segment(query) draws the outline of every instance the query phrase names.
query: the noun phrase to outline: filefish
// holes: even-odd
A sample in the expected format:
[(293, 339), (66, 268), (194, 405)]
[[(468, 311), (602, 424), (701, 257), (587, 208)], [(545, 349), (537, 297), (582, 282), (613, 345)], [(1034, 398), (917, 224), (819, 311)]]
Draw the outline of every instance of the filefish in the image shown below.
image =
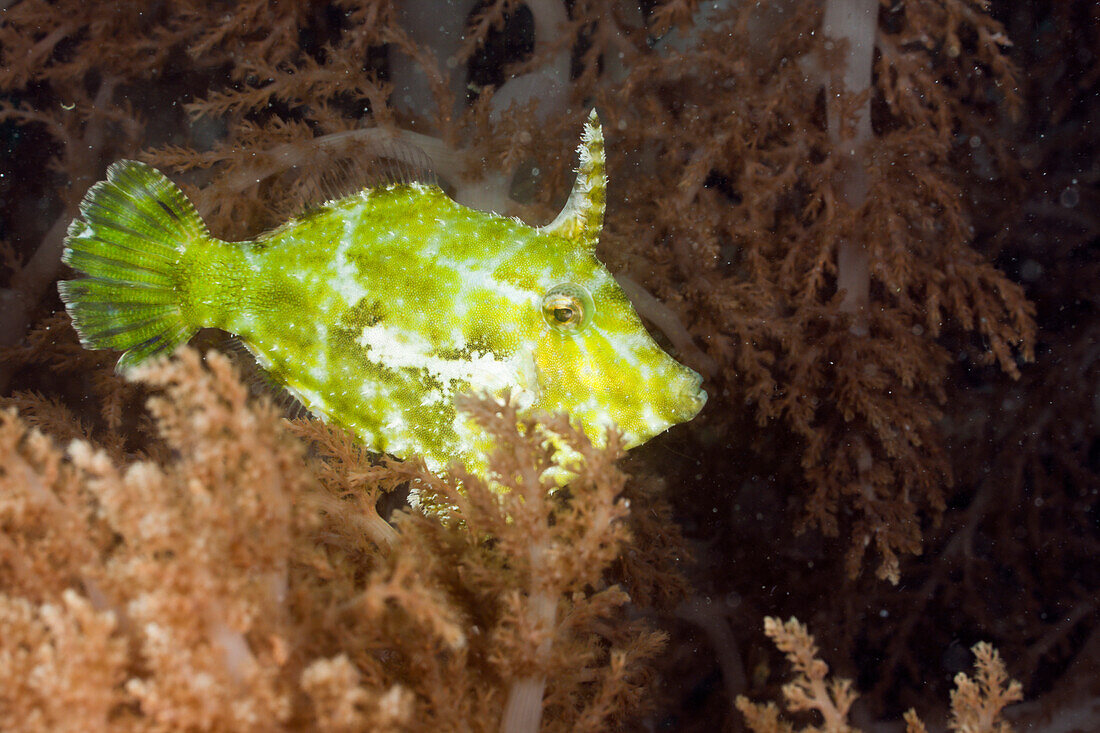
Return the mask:
[(312, 209), (251, 241), (229, 242), (214, 238), (182, 191), (159, 171), (138, 161), (119, 161), (88, 191), (68, 232), (62, 260), (85, 277), (59, 282), (60, 295), (85, 348), (123, 350), (117, 369), (123, 372), (185, 343), (202, 326), (235, 333), (271, 377), (315, 415), (351, 431), (369, 449), (402, 458), (421, 456), (430, 470), (438, 471), (457, 458), (473, 470), (482, 465), (486, 440), (454, 405), (455, 395), (476, 391), (515, 401), (521, 409), (568, 413), (594, 442), (601, 445), (607, 428), (617, 427), (629, 448), (695, 416), (707, 401), (700, 376), (665, 353), (649, 335), (621, 288), (594, 253), (603, 224), (607, 184), (602, 129), (593, 111), (582, 133), (575, 184), (561, 213), (550, 224), (535, 228), (513, 218), (472, 210), (453, 201), (438, 186), (409, 181), (369, 187)]

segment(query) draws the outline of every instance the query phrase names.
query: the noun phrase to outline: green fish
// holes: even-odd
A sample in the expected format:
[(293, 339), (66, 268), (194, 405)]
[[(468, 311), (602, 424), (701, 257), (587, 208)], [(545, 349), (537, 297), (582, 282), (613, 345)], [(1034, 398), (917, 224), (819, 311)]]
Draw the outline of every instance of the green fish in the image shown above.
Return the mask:
[(234, 243), (214, 239), (182, 191), (158, 171), (138, 161), (119, 161), (88, 191), (68, 232), (63, 261), (87, 277), (58, 283), (60, 295), (85, 348), (124, 350), (116, 368), (123, 372), (158, 354), (169, 353), (203, 327), (214, 327), (236, 334), (270, 376), (313, 413), (356, 434), (368, 448), (403, 458), (419, 455), (434, 472), (456, 458), (473, 470), (483, 469), (484, 438), (455, 406), (455, 395), (474, 391), (514, 400), (524, 410), (565, 411), (600, 445), (607, 427), (616, 426), (630, 448), (696, 415), (707, 400), (698, 374), (667, 355), (649, 335), (620, 287), (594, 254), (604, 217), (606, 182), (603, 135), (594, 111), (583, 131), (576, 181), (563, 211), (548, 226), (531, 227), (516, 219), (473, 210), (455, 203), (437, 186), (407, 182), (367, 188), (308, 212), (251, 241)]

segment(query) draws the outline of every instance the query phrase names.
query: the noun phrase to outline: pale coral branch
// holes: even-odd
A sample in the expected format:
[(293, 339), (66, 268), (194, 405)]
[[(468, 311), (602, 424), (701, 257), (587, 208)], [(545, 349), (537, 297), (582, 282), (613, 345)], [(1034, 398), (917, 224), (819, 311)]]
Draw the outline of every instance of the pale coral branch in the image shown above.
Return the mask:
[[(542, 582), (542, 571), (547, 569), (548, 542), (544, 537), (533, 539), (528, 551), (531, 571), (529, 595), (526, 611), (533, 628), (543, 631), (543, 636), (536, 651), (536, 657), (541, 661), (547, 659), (551, 650), (557, 615), (556, 599)], [(537, 673), (513, 681), (509, 688), (508, 696), (500, 727), (501, 733), (537, 733), (540, 727), (542, 712), (542, 702), (547, 682), (545, 673)], [(531, 471), (524, 485), (538, 491), (544, 490), (538, 477)], [(532, 495), (527, 498), (536, 506), (540, 503), (541, 497)]]
[[(823, 21), (825, 38), (840, 47), (843, 58), (839, 74), (834, 73), (827, 88), (827, 124), (839, 175), (839, 191), (844, 202), (853, 209), (861, 208), (866, 198), (869, 182), (861, 157), (873, 136), (870, 117), (870, 95), (879, 3), (875, 0), (829, 0), (826, 4)], [(866, 333), (865, 321), (869, 302), (870, 271), (869, 256), (866, 243), (845, 238), (838, 243), (837, 258), (837, 286), (844, 294), (839, 310), (858, 316), (853, 333)], [(863, 95), (849, 128), (846, 116), (849, 102)]]
[[(567, 102), (570, 91), (569, 79), (571, 45), (561, 44), (561, 50), (555, 54), (550, 62), (541, 66), (535, 71), (514, 77), (501, 86), (492, 97), (493, 118), (497, 118), (514, 102), (522, 105), (536, 98), (538, 102), (535, 114), (544, 121), (557, 114)], [(561, 0), (529, 0), (526, 4), (533, 16), (535, 35), (535, 54), (561, 41), (569, 19), (564, 5)]]
[(737, 641), (730, 628), (730, 622), (720, 605), (707, 602), (697, 596), (684, 602), (677, 608), (676, 615), (700, 627), (706, 633), (717, 658), (720, 667), (727, 696), (731, 704), (748, 688), (748, 682)]
[(696, 345), (690, 333), (674, 311), (651, 294), (643, 287), (626, 275), (619, 274), (614, 277), (637, 312), (665, 335), (682, 358), (705, 377), (712, 378), (718, 373), (718, 365)]
[[(20, 268), (17, 281), (12, 287), (0, 290), (0, 348), (14, 345), (26, 332), (29, 314), (36, 304), (47, 286), (55, 279), (61, 268), (61, 255), (65, 233), (72, 216), (67, 210), (53, 223), (29, 261)], [(0, 392), (4, 392), (12, 375), (10, 363), (0, 364)]]
[(539, 730), (542, 712), (542, 701), (546, 684), (546, 677), (529, 677), (518, 680), (510, 687), (507, 701), (500, 728), (501, 733), (531, 733)]
[[(396, 4), (397, 15), (402, 27), (408, 34), (410, 40), (423, 47), (432, 49), (438, 58), (444, 59), (450, 73), (447, 83), (455, 104), (452, 114), (460, 114), (466, 80), (461, 68), (453, 62), (465, 39), (466, 18), (476, 4), (474, 0), (402, 0)], [(433, 93), (433, 80), (429, 76), (434, 70), (425, 68), (403, 53), (390, 53), (390, 63), (395, 106), (409, 111), (416, 115), (427, 115), (437, 101)]]
[[(26, 331), (31, 310), (36, 306), (44, 291), (56, 278), (61, 269), (61, 258), (66, 230), (74, 212), (67, 209), (50, 227), (32, 257), (19, 271), (17, 281), (11, 288), (0, 290), (0, 348), (14, 345)], [(82, 136), (73, 140), (63, 132), (65, 128), (50, 126), (54, 135), (62, 134), (58, 142), (64, 145), (63, 157), (73, 185), (80, 187), (91, 180), (98, 165), (97, 153), (101, 150), (106, 132), (107, 116), (96, 111), (108, 109), (119, 79), (107, 76), (101, 82), (94, 98), (93, 109), (86, 123)], [(0, 365), (0, 392), (5, 391), (12, 374), (10, 364)]]
[[(546, 490), (537, 468), (530, 462), (521, 467), (524, 511), (537, 517), (537, 530), (527, 549), (529, 568), (526, 613), (528, 622), (540, 635), (534, 658), (541, 664), (545, 663), (551, 653), (557, 620), (557, 587), (554, 581), (553, 561), (550, 557), (551, 541), (540, 508), (545, 506)], [(547, 683), (546, 673), (537, 667), (531, 674), (512, 681), (501, 722), (500, 733), (535, 733), (539, 732), (542, 716), (542, 702)]]
[[(542, 713), (542, 704), (547, 682), (545, 673), (521, 678), (513, 682), (509, 689), (508, 697), (500, 726), (501, 733), (536, 733), (540, 728)], [(549, 654), (553, 638), (552, 630), (556, 622), (556, 600), (545, 591), (537, 591), (529, 598), (528, 611), (538, 628), (543, 629), (547, 633), (538, 650), (538, 658), (545, 659)], [(532, 555), (538, 554), (536, 548), (532, 548)]]
[(304, 167), (316, 158), (318, 151), (332, 152), (351, 151), (358, 146), (373, 151), (385, 151), (388, 145), (410, 145), (422, 151), (429, 159), (435, 172), (445, 179), (460, 178), (464, 172), (466, 153), (452, 148), (439, 138), (405, 130), (393, 130), (376, 127), (371, 128), (341, 131), (303, 141), (287, 143), (272, 148), (257, 156), (257, 160), (249, 166), (242, 166), (227, 177), (224, 183), (225, 194), (236, 194), (272, 176), (294, 167)]
[(387, 152), (410, 148), (420, 151), (427, 159), (432, 173), (452, 186), (455, 201), (482, 210), (505, 214), (511, 210), (512, 203), (507, 193), (511, 175), (496, 174), (482, 178), (472, 178), (468, 172), (468, 162), (472, 156), (472, 150), (453, 148), (441, 138), (412, 131), (374, 127), (336, 132), (307, 140), (287, 143), (274, 147), (255, 157), (249, 165), (239, 167), (226, 177), (223, 190), (227, 194), (238, 194), (268, 178), (295, 167), (305, 168), (315, 161), (319, 150), (328, 153), (353, 152), (357, 146), (385, 158)]
[[(29, 261), (19, 269), (18, 276), (12, 287), (0, 289), (0, 348), (12, 346), (26, 333), (31, 311), (36, 305), (49, 284), (55, 280), (61, 270), (61, 256), (65, 234), (74, 214), (66, 210), (50, 227)], [(0, 392), (4, 392), (12, 376), (13, 365), (6, 362), (0, 365)]]

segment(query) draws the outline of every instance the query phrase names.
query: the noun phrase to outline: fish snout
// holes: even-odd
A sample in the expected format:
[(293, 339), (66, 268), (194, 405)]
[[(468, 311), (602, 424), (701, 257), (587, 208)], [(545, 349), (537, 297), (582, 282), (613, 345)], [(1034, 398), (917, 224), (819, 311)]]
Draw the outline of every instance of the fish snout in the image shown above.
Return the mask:
[(702, 386), (703, 380), (702, 376), (693, 370), (686, 368), (676, 385), (677, 407), (678, 416), (682, 422), (690, 421), (700, 412), (706, 403), (708, 396)]

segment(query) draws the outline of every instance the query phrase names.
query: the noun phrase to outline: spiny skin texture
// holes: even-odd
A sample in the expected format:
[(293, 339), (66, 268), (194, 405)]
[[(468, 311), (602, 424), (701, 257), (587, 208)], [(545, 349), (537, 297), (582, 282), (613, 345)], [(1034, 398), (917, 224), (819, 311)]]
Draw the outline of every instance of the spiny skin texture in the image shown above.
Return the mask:
[(607, 427), (618, 426), (631, 447), (696, 414), (706, 401), (698, 374), (672, 359), (650, 338), (618, 285), (593, 254), (602, 223), (606, 185), (602, 135), (593, 113), (582, 140), (577, 181), (563, 212), (548, 226), (534, 229), (519, 221), (462, 207), (434, 186), (403, 184), (367, 189), (302, 216), (253, 241), (233, 244), (211, 238), (194, 210), (175, 186), (148, 165), (126, 161), (111, 167), (107, 180), (91, 188), (69, 233), (64, 260), (90, 277), (61, 283), (60, 292), (86, 347), (126, 349), (118, 367), (125, 369), (154, 354), (174, 348), (201, 327), (217, 327), (238, 335), (264, 368), (315, 413), (356, 433), (370, 448), (400, 457), (420, 455), (434, 471), (457, 458), (476, 470), (484, 446), (453, 406), (459, 392), (511, 393), (523, 408), (569, 412), (597, 442)]

